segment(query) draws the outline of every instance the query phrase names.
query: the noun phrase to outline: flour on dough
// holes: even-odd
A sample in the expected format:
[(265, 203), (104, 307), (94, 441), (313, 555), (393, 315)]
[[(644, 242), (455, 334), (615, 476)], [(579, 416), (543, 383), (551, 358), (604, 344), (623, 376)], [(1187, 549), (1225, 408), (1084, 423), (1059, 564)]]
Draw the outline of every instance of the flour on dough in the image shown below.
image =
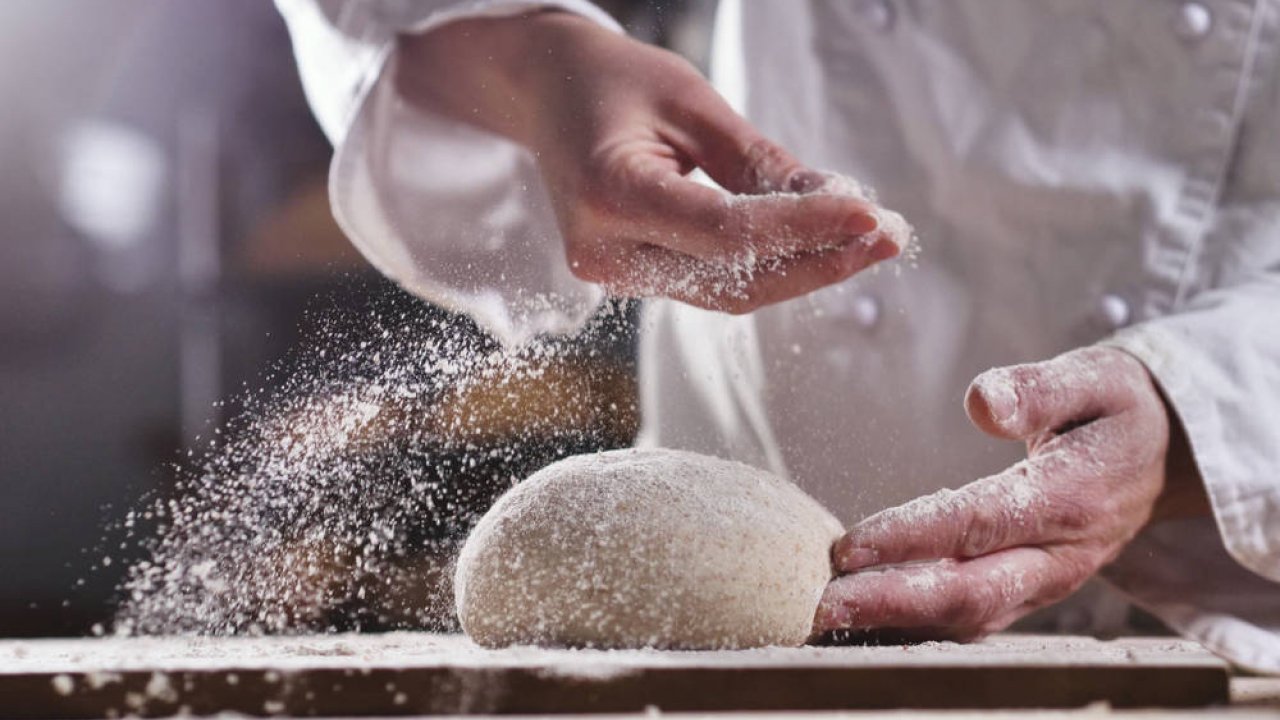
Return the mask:
[(464, 630), (480, 645), (495, 647), (522, 644), (571, 647), (701, 649), (803, 644), (809, 638), (815, 607), (830, 576), (829, 546), (843, 532), (840, 523), (816, 501), (785, 480), (751, 466), (683, 451), (657, 449), (615, 451), (571, 457), (549, 466), (506, 493), (480, 521), (465, 544), (458, 559), (455, 586), (458, 613)]

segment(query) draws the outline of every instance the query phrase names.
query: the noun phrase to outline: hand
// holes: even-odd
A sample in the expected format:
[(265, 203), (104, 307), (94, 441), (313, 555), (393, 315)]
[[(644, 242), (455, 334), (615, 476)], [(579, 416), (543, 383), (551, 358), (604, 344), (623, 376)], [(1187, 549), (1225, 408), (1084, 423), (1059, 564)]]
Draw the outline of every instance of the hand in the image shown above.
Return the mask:
[[(1096, 347), (1072, 351), (1047, 362), (992, 370), (978, 377), (967, 392), (966, 408), (973, 423), (994, 437), (1026, 440), (1028, 458), (997, 475), (978, 480), (955, 491), (945, 490), (869, 517), (835, 543), (832, 562), (839, 576), (828, 585), (815, 616), (815, 632), (888, 629), (894, 637), (972, 639), (1004, 628), (1033, 609), (1063, 599), (1114, 558), (1153, 517), (1206, 512), (1207, 504), (1176, 421), (1171, 445), (1171, 422), (1162, 398), (1143, 366), (1134, 357), (1115, 349)], [(869, 567), (927, 561), (877, 570)]]
[[(705, 308), (742, 313), (837, 283), (873, 263), (896, 255), (901, 249), (869, 202), (833, 191), (824, 174), (813, 171), (764, 138), (731, 109), (696, 70), (674, 54), (621, 36), (573, 14), (551, 11), (516, 18), (460, 20), (401, 43), (397, 76), (404, 96), (510, 138), (528, 147), (537, 159), (559, 221), (569, 264), (574, 274), (622, 296), (666, 296)], [(733, 195), (689, 180), (687, 174), (699, 167)]]

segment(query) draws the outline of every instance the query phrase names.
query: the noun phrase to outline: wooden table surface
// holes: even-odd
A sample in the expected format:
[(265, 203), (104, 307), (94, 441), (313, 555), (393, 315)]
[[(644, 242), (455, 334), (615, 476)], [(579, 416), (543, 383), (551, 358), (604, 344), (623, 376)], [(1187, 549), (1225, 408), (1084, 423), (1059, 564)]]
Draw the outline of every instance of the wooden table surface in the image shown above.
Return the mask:
[[(252, 715), (342, 716), (749, 711), (785, 711), (776, 717), (816, 717), (821, 710), (1072, 708), (1064, 717), (1087, 717), (1117, 708), (1162, 708), (1157, 717), (1224, 713), (1229, 702), (1232, 715), (1279, 717), (1280, 682), (1256, 679), (1229, 679), (1228, 667), (1193, 643), (1168, 638), (1130, 638), (1108, 641), (1071, 637), (1000, 635), (978, 644), (929, 643), (903, 647), (777, 648), (730, 652), (615, 651), (516, 649), (490, 652), (454, 635), (398, 633), (383, 635), (339, 635), (289, 638), (116, 638), (0, 642), (0, 716), (34, 718), (233, 713)], [(821, 717), (905, 717), (901, 714), (821, 713)], [(1001, 717), (988, 709), (978, 714), (945, 714), (938, 717)]]

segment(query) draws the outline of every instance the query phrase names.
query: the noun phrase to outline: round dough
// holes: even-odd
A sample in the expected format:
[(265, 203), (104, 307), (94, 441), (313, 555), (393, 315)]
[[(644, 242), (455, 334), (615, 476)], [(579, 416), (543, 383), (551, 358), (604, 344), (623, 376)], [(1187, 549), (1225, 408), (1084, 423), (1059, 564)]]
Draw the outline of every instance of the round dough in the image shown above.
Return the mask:
[(809, 637), (816, 605), (831, 574), (829, 550), (843, 526), (815, 500), (784, 479), (747, 465), (683, 451), (634, 449), (575, 456), (548, 466), (502, 496), (472, 531), (459, 556), (455, 579), (457, 608), (462, 627), (475, 642), (491, 648), (516, 644), (616, 648), (711, 649), (803, 644)]

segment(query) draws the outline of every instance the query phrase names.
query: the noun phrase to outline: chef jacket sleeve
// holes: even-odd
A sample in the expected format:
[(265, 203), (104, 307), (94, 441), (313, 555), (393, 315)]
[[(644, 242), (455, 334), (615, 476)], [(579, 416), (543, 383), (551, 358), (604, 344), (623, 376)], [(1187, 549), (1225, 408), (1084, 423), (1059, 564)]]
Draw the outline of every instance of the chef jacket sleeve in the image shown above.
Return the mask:
[(1271, 73), (1258, 72), (1251, 103), (1237, 131), (1236, 151), (1221, 180), (1213, 218), (1192, 257), (1199, 258), (1184, 278), (1175, 312), (1132, 327), (1107, 341), (1137, 356), (1153, 375), (1184, 428), (1212, 506), (1213, 517), (1156, 524), (1140, 535), (1104, 575), (1172, 626), (1246, 668), (1280, 674), (1280, 143), (1273, 129), (1280, 124), (1280, 60)]
[(1270, 272), (1245, 285), (1206, 292), (1182, 312), (1132, 328), (1109, 341), (1139, 358), (1153, 375), (1185, 429), (1212, 506), (1214, 518), (1157, 523), (1139, 536), (1103, 575), (1170, 625), (1244, 667), (1280, 674), (1280, 506), (1280, 274)]
[(424, 33), (459, 18), (512, 15), (540, 7), (554, 7), (578, 13), (617, 31), (620, 27), (604, 12), (586, 0), (277, 0), (277, 6), (288, 24), (308, 101), (335, 149), (329, 180), (333, 213), (343, 230), (372, 265), (413, 293), (446, 308), (469, 314), (506, 344), (517, 344), (539, 334), (569, 331), (583, 323), (604, 299), (601, 288), (575, 278), (569, 271), (553, 213), (531, 155), (517, 144), (409, 103), (396, 91), (394, 54), (398, 35)]

